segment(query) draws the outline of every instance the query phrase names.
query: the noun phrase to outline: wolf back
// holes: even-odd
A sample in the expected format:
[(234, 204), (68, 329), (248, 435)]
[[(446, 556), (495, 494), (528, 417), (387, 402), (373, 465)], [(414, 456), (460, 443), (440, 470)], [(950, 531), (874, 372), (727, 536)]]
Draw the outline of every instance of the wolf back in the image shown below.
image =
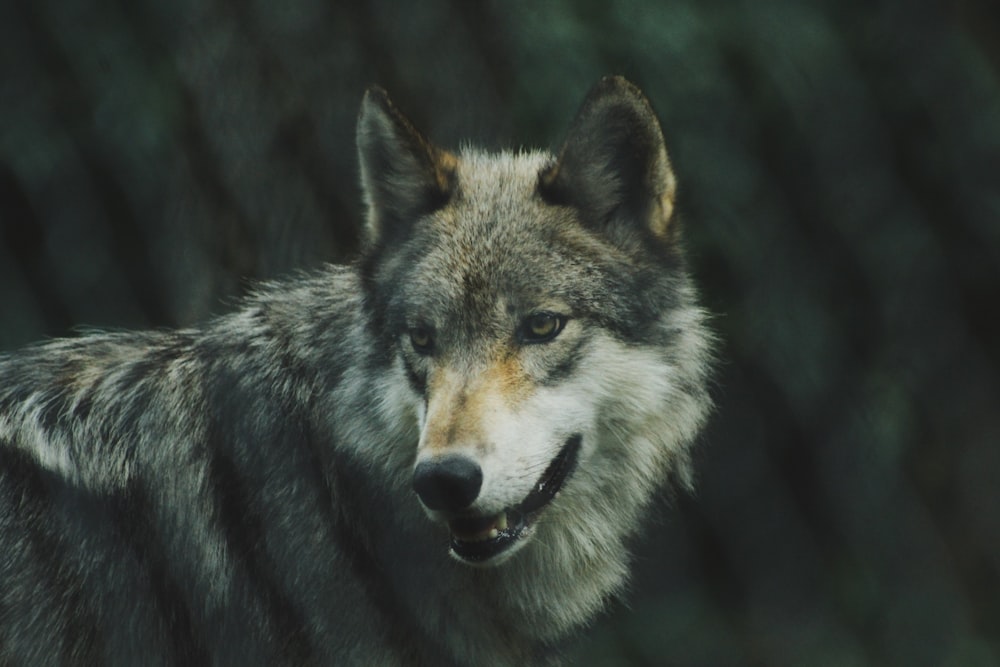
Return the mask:
[(497, 664), (556, 664), (563, 644), (623, 590), (628, 570), (628, 541), (642, 526), (651, 500), (673, 480), (690, 483), (689, 450), (711, 407), (706, 387), (711, 359), (710, 339), (685, 265), (674, 207), (676, 185), (657, 119), (639, 90), (618, 76), (599, 81), (584, 102), (559, 153), (446, 151), (421, 136), (379, 88), (368, 90), (359, 116), (358, 147), (368, 216), (366, 249), (357, 262), (261, 286), (234, 311), (191, 330), (96, 334), (37, 345), (0, 359), (0, 664)]

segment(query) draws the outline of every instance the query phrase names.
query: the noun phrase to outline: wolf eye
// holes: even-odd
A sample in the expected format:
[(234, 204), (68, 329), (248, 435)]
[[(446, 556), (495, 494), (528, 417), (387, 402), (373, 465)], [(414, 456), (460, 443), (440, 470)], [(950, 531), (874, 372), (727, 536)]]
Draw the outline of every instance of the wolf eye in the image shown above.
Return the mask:
[(420, 326), (412, 327), (408, 331), (411, 344), (415, 352), (419, 354), (429, 354), (433, 346), (433, 336), (431, 331), (428, 327)]
[(544, 312), (530, 314), (523, 322), (519, 332), (522, 342), (529, 343), (540, 343), (550, 341), (560, 333), (565, 323), (565, 317), (556, 314)]

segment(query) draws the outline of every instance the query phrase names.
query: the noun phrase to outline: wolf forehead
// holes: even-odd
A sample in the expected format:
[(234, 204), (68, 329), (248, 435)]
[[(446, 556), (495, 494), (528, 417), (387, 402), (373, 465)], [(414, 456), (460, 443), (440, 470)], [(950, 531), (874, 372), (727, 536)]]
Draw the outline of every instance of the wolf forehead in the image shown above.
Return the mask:
[(455, 154), (452, 190), (445, 205), (421, 215), (381, 249), (377, 285), (396, 330), (417, 324), (466, 327), (485, 335), (493, 324), (500, 328), (534, 311), (556, 311), (574, 317), (588, 317), (631, 335), (656, 318), (664, 303), (653, 304), (648, 298), (654, 285), (665, 280), (663, 256), (651, 257), (650, 248), (625, 248), (582, 220), (576, 208), (550, 203), (540, 193), (539, 178), (557, 159), (547, 151), (495, 152), (468, 146)]
[(404, 276), (399, 286), (411, 298), (419, 297), (419, 292), (429, 292), (448, 302), (471, 292), (493, 291), (506, 298), (540, 299), (557, 297), (574, 283), (582, 287), (570, 264), (579, 264), (588, 253), (595, 261), (607, 259), (609, 250), (575, 221), (572, 210), (553, 206), (542, 200), (537, 191), (539, 172), (554, 161), (554, 157), (542, 151), (492, 153), (467, 147), (457, 155), (454, 189), (447, 205), (425, 216), (413, 225), (407, 238), (395, 251), (408, 256), (406, 264), (422, 277), (423, 284), (414, 284)]

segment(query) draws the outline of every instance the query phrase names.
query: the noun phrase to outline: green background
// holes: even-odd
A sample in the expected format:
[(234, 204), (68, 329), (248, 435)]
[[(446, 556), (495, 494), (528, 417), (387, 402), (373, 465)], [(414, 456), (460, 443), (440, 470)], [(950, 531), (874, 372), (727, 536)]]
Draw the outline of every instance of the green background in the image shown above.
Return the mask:
[(638, 548), (631, 594), (572, 646), (579, 665), (941, 665), (957, 667), (1000, 664), (1000, 158), (1000, 10), (994, 2), (756, 0), (752, 2), (489, 2), (430, 0), (410, 3), (222, 0), (6, 0), (0, 4), (0, 350), (89, 328), (183, 327), (224, 311), (252, 282), (346, 258), (354, 251), (361, 211), (353, 137), (358, 102), (367, 83), (381, 83), (421, 128), (442, 145), (557, 146), (588, 87), (604, 74), (622, 73), (644, 88), (661, 117), (676, 171), (692, 266), (722, 344), (715, 416), (699, 448), (697, 491), (663, 503)]

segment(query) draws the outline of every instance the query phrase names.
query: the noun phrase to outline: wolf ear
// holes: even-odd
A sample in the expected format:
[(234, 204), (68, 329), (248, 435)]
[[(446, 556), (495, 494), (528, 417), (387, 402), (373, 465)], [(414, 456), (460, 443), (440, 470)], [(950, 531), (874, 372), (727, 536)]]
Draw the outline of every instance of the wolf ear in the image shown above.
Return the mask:
[(569, 130), (568, 136), (556, 162), (539, 173), (539, 192), (549, 203), (572, 206), (578, 210), (585, 223), (605, 229), (612, 225), (637, 225), (663, 240), (669, 240), (674, 234), (671, 223), (676, 189), (676, 182), (667, 154), (659, 123), (648, 101), (638, 88), (621, 77), (605, 77), (589, 92)]
[(383, 89), (373, 86), (366, 91), (360, 109), (357, 132), (357, 140), (362, 186), (367, 207), (367, 225), (368, 241), (373, 244), (401, 231), (399, 227), (444, 205), (450, 197), (454, 186), (457, 161), (454, 155), (435, 146), (425, 139), (395, 107)]

